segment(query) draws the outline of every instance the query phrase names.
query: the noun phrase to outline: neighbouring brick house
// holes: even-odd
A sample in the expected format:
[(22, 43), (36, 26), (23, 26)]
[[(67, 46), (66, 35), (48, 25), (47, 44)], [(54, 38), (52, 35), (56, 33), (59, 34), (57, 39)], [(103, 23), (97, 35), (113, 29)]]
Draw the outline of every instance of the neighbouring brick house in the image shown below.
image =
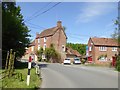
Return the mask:
[(111, 38), (102, 38), (92, 37), (94, 38), (90, 38), (88, 42), (88, 59), (91, 59), (93, 63), (100, 64), (108, 64), (113, 61), (113, 60), (116, 54), (117, 56), (118, 52), (118, 45), (117, 41)]
[(49, 48), (51, 44), (53, 44), (55, 48), (55, 50), (59, 52), (61, 55), (61, 60), (63, 61), (66, 57), (66, 52), (65, 51), (66, 47), (67, 37), (62, 26), (62, 22), (60, 21), (58, 21), (57, 24), (57, 26), (44, 30), (39, 34), (40, 33), (36, 33), (36, 37), (34, 41), (30, 44), (30, 46), (27, 50), (27, 54), (31, 55), (29, 54), (35, 54), (36, 51), (40, 49), (40, 47), (43, 47), (44, 51), (46, 49), (44, 48)]
[(71, 59), (72, 64), (74, 60), (74, 58), (81, 58), (81, 57), (80, 53), (76, 50), (71, 49), (73, 48), (67, 47), (66, 48), (66, 57)]

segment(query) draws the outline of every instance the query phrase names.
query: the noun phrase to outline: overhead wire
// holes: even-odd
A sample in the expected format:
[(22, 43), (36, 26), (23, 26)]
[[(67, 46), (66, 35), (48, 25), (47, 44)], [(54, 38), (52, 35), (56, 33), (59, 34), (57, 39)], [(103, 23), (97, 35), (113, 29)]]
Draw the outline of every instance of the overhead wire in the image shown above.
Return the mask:
[(38, 10), (25, 20), (26, 21), (33, 17), (38, 13), (44, 9), (45, 8), (49, 6), (52, 2), (50, 2), (48, 3), (44, 6)]
[(43, 14), (47, 12), (55, 7), (61, 3), (62, 2), (59, 2), (57, 3), (51, 7), (44, 11), (39, 14), (35, 15), (33, 18), (23, 21), (26, 22), (27, 22)]

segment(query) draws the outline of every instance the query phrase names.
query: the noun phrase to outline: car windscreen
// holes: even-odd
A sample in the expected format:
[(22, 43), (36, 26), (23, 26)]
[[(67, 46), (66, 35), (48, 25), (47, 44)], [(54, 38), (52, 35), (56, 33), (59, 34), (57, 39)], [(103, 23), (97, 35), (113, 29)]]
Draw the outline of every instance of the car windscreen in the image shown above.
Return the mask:
[(64, 59), (67, 60), (71, 60), (69, 59)]
[(73, 59), (76, 61), (80, 61), (80, 59)]

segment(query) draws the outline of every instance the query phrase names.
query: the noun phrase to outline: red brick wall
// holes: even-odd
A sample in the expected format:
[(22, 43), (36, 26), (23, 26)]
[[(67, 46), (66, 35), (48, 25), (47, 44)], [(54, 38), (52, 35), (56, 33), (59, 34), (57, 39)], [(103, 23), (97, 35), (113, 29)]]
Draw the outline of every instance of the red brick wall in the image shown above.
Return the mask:
[[(114, 55), (118, 53), (117, 51), (112, 51), (112, 47), (107, 47), (107, 51), (99, 51), (99, 46), (94, 46), (93, 44), (92, 51), (89, 51), (89, 55), (92, 55), (92, 59), (94, 63), (99, 64), (106, 64), (111, 62), (112, 58), (112, 56), (116, 56)], [(107, 61), (102, 61), (98, 60), (98, 57), (101, 55), (106, 55), (107, 53)], [(92, 43), (91, 38), (88, 43), (88, 47), (92, 46), (91, 45), (91, 41)]]
[(89, 55), (93, 57), (92, 58), (93, 62), (95, 62), (95, 49), (94, 45), (90, 44), (94, 42), (91, 41), (91, 38), (88, 43), (88, 48), (92, 47), (92, 50), (91, 48), (92, 51), (89, 51)]
[[(112, 47), (107, 47), (107, 51), (99, 51), (99, 46), (95, 46), (95, 62), (98, 64), (108, 63), (111, 62), (112, 58), (113, 55), (114, 57), (116, 53), (117, 55), (117, 51), (112, 51)], [(104, 55), (107, 54), (107, 61), (103, 62), (105, 61), (102, 61), (98, 60), (98, 58), (100, 55)]]
[(63, 30), (59, 29), (52, 37), (52, 42), (55, 46), (55, 48), (61, 55), (62, 62), (66, 57), (66, 55), (62, 48), (62, 45), (66, 46), (66, 42), (67, 42), (65, 34), (64, 34)]

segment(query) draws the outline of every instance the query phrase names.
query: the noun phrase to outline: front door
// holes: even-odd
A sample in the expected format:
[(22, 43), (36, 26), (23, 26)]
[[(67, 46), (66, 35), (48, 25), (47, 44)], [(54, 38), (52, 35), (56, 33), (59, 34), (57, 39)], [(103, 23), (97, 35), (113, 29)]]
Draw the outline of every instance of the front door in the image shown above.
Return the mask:
[(113, 56), (112, 59), (112, 66), (114, 67), (116, 64), (116, 57)]

